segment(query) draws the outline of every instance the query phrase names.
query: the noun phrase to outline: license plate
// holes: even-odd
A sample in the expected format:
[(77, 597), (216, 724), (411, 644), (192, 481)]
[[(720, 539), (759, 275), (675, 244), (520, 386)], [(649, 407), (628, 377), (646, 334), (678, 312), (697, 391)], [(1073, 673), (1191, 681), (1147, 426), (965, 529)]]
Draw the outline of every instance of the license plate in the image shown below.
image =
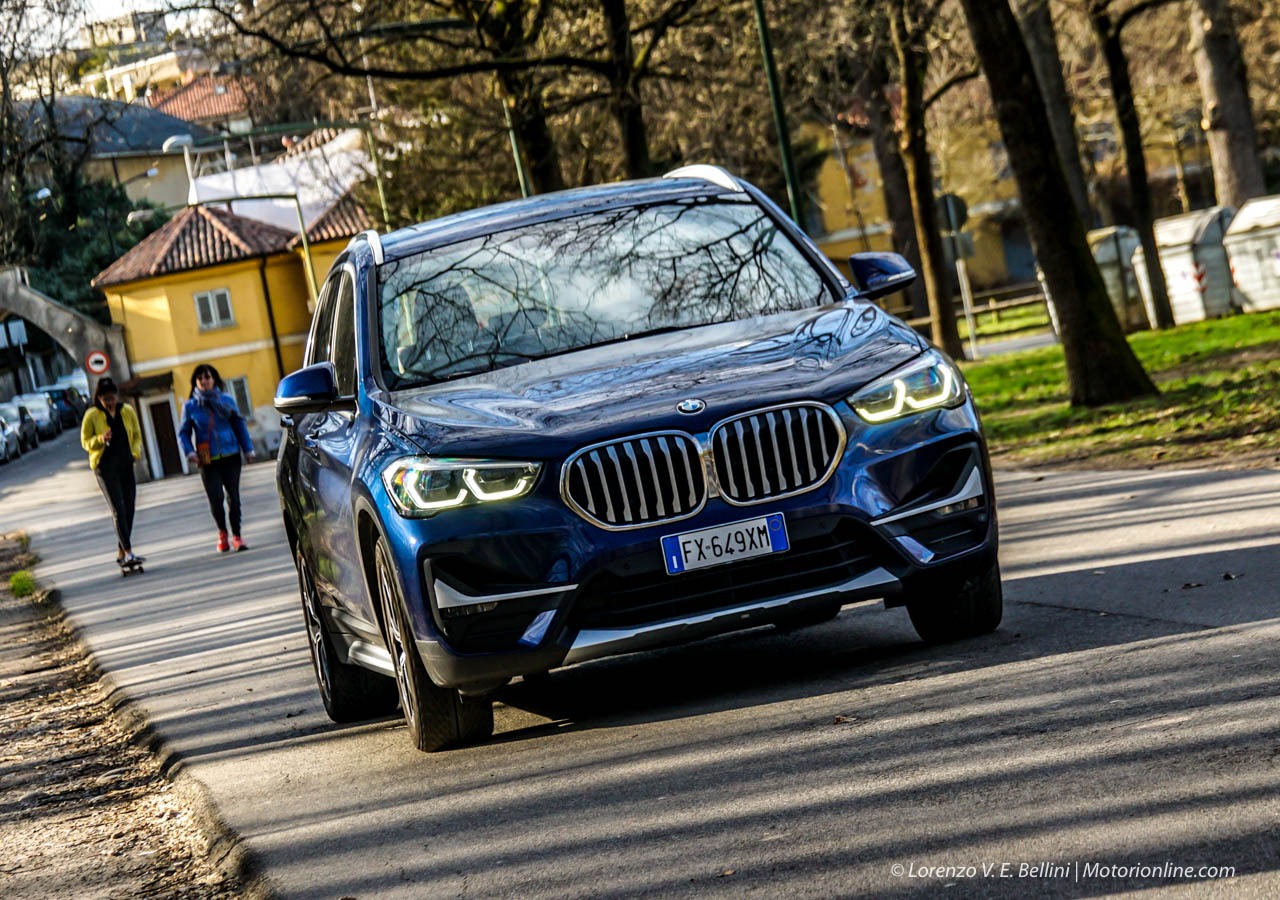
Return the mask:
[(691, 570), (733, 562), (738, 560), (787, 551), (789, 545), (783, 513), (776, 513), (754, 519), (663, 537), (661, 541), (667, 573), (672, 575)]

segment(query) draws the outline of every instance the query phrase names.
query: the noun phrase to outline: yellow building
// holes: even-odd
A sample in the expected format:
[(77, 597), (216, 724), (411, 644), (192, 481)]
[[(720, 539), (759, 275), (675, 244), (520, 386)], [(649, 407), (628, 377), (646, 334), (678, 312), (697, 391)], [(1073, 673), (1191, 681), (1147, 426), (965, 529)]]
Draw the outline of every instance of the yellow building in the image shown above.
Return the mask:
[[(1034, 279), (1034, 260), (1022, 221), (1016, 186), (995, 126), (949, 129), (941, 146), (936, 135), (933, 149), (937, 194), (953, 193), (968, 205), (969, 219), (961, 228), (972, 239), (973, 255), (967, 263), (971, 280), (978, 288)], [(842, 130), (838, 135), (827, 130), (820, 138), (830, 151), (817, 175), (816, 188), (822, 231), (815, 239), (825, 254), (847, 272), (847, 258), (855, 252), (894, 250), (879, 168), (870, 138), (855, 131)]]
[[(211, 206), (189, 206), (98, 275), (93, 284), (105, 292), (112, 321), (122, 326), (133, 379), (121, 389), (137, 408), (153, 477), (187, 472), (187, 462), (178, 448), (176, 433), (195, 367), (204, 363), (214, 365), (245, 416), (260, 452), (272, 453), (279, 442), (279, 422), (271, 404), (279, 378), (300, 367), (313, 307), (306, 270), (308, 258), (296, 233)], [(309, 259), (320, 282), (351, 235), (370, 226), (367, 214), (347, 196), (308, 227)]]

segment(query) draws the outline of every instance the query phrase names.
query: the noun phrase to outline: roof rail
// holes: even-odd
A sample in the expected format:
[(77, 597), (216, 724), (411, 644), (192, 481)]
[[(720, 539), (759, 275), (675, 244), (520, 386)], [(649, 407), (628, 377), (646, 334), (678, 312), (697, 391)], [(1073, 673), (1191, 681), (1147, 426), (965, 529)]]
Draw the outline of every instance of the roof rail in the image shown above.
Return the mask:
[(380, 265), (384, 263), (384, 252), (379, 233), (375, 230), (371, 229), (359, 233), (355, 237), (356, 240), (363, 239), (369, 243), (374, 259), (375, 264)]
[(739, 181), (725, 169), (721, 167), (707, 164), (693, 164), (675, 169), (664, 174), (663, 178), (695, 178), (707, 181), (735, 192), (743, 192), (744, 189)]

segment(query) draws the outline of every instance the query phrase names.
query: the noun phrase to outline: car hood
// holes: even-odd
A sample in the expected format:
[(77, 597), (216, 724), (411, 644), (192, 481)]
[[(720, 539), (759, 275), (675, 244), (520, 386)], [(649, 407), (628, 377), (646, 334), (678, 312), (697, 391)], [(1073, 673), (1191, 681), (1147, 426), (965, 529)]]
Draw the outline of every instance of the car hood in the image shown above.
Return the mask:
[[(707, 430), (717, 421), (742, 410), (802, 399), (834, 401), (921, 353), (926, 345), (910, 328), (870, 304), (847, 303), (633, 339), (564, 354), (424, 387), (375, 396), (376, 412), (389, 427), (406, 435), (428, 455), (554, 458), (608, 437), (672, 428), (694, 433)], [(675, 405), (687, 399), (701, 400), (706, 408), (692, 416), (678, 412)]]

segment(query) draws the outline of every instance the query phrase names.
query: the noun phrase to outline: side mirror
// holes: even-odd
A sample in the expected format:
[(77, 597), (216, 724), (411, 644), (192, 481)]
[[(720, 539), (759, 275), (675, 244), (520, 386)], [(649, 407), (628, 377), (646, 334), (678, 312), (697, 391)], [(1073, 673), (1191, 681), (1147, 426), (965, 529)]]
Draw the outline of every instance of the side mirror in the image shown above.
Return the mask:
[(879, 252), (867, 252), (850, 255), (849, 262), (853, 282), (862, 297), (869, 299), (875, 299), (904, 289), (915, 281), (917, 274), (904, 257), (897, 253)]
[(322, 411), (334, 405), (338, 398), (335, 371), (331, 362), (320, 362), (296, 371), (286, 376), (279, 383), (273, 402), (275, 409), (283, 415), (294, 415)]

